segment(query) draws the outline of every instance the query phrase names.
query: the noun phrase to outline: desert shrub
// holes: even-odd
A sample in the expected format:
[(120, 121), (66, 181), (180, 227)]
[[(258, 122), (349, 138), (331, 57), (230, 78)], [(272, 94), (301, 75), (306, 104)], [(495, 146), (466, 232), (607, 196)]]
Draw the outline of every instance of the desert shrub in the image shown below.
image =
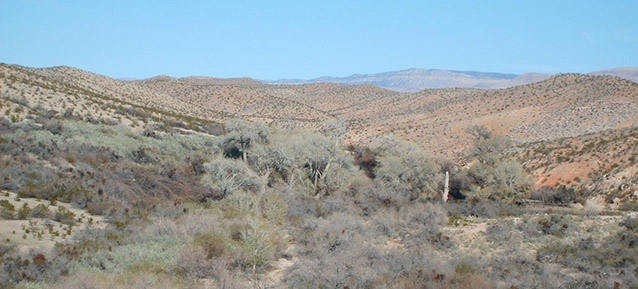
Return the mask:
[(28, 253), (20, 253), (16, 250), (14, 245), (3, 241), (0, 245), (0, 288), (14, 288), (15, 285), (21, 282), (52, 282), (63, 275), (68, 273), (66, 265), (67, 260), (63, 257), (54, 257), (38, 251), (31, 251)]
[(460, 169), (451, 169), (450, 177), (450, 181), (449, 185), (450, 193), (454, 198), (461, 199), (468, 196), (468, 192), (472, 192), (478, 184), (473, 177), (469, 175), (469, 169), (462, 168)]
[[(638, 218), (634, 217), (627, 217), (619, 224), (627, 230), (621, 232), (618, 238), (621, 244), (628, 248), (638, 248)], [(634, 254), (634, 262), (638, 261), (636, 258), (638, 254)]]
[(600, 199), (587, 199), (585, 203), (584, 209), (584, 213), (589, 216), (592, 216), (599, 215), (602, 210), (604, 209), (605, 205)]
[(268, 228), (265, 224), (260, 224), (256, 222), (250, 222), (247, 227), (246, 227), (239, 232), (239, 238), (231, 245), (237, 254), (235, 261), (240, 266), (244, 268), (251, 268), (254, 274), (258, 266), (264, 265), (266, 261), (274, 260), (276, 251), (276, 236), (273, 235), (272, 228)]
[(209, 123), (201, 125), (201, 130), (206, 133), (216, 136), (220, 136), (224, 134), (224, 126), (218, 123)]
[(21, 220), (24, 220), (28, 218), (32, 210), (29, 206), (28, 203), (25, 202), (22, 207), (18, 210), (17, 214), (17, 218)]
[(54, 135), (58, 135), (62, 134), (64, 128), (62, 122), (61, 122), (57, 120), (49, 120), (44, 123), (42, 128), (50, 132)]
[(544, 187), (537, 190), (532, 191), (530, 198), (534, 200), (538, 200), (543, 202), (545, 204), (559, 204), (564, 205), (574, 200), (574, 193), (573, 189), (557, 188)]
[(37, 204), (31, 211), (29, 217), (36, 218), (49, 218), (51, 217), (51, 213), (47, 206), (43, 204)]
[(181, 251), (176, 267), (180, 270), (180, 273), (185, 275), (187, 279), (195, 279), (193, 280), (204, 278), (219, 279), (225, 272), (228, 266), (225, 262), (225, 259), (217, 257), (210, 257), (206, 251), (202, 246), (189, 246)]
[(199, 248), (193, 250), (201, 250), (203, 254), (199, 257), (207, 259), (227, 257), (231, 254), (229, 246), (231, 241), (230, 237), (220, 232), (212, 233), (213, 232), (201, 235), (195, 237), (193, 241), (193, 247)]
[(142, 268), (139, 270), (133, 270), (124, 274), (117, 276), (117, 278), (102, 273), (94, 272), (78, 272), (64, 278), (54, 284), (51, 288), (55, 289), (82, 288), (109, 289), (112, 288), (137, 288), (160, 289), (164, 288), (169, 289), (179, 289), (188, 288), (167, 274), (162, 272), (153, 272), (151, 268)]
[(83, 207), (93, 201), (96, 197), (95, 192), (91, 191), (76, 183), (70, 180), (57, 178), (58, 177), (44, 175), (37, 176), (28, 180), (27, 184), (18, 191), (18, 195), (22, 197), (30, 197), (49, 200), (52, 201), (60, 201), (74, 204)]
[(310, 218), (300, 226), (295, 239), (299, 240), (298, 247), (299, 260), (288, 270), (284, 283), (287, 288), (343, 288), (347, 286), (354, 288), (369, 288), (382, 270), (380, 266), (386, 267), (381, 259), (381, 250), (370, 244), (375, 241), (370, 234), (374, 231), (366, 229), (365, 224), (360, 217), (342, 213), (336, 213), (325, 218), (318, 219)]
[[(566, 240), (558, 239), (545, 245), (538, 249), (537, 254), (537, 259), (546, 262), (554, 262), (584, 273), (582, 276), (587, 278), (596, 277), (596, 284), (606, 284), (610, 287), (620, 287), (621, 285), (636, 284), (637, 276), (635, 269), (638, 264), (638, 250), (636, 250), (638, 242), (638, 236), (637, 232), (627, 228), (627, 230), (623, 230), (606, 238), (600, 242), (596, 242), (590, 237), (573, 240)], [(624, 226), (626, 221), (622, 221), (620, 226)], [(568, 279), (564, 282), (573, 282)]]
[(242, 214), (251, 213), (256, 215), (260, 213), (260, 196), (252, 192), (248, 192), (243, 190), (236, 190), (226, 196), (220, 203), (223, 207), (226, 214)]
[(279, 223), (283, 223), (288, 213), (288, 207), (285, 201), (277, 194), (273, 192), (268, 192), (261, 196), (260, 204), (260, 209), (261, 215), (264, 219), (272, 221)]
[[(285, 288), (405, 288), (419, 288), (429, 280), (436, 278), (440, 279), (453, 269), (435, 255), (436, 250), (427, 242), (423, 242), (423, 237), (415, 237), (411, 239), (396, 239), (400, 243), (389, 243), (387, 237), (381, 237), (377, 234), (385, 229), (378, 228), (380, 222), (395, 222), (398, 226), (401, 222), (404, 229), (416, 232), (422, 225), (412, 225), (406, 222), (412, 219), (422, 223), (422, 216), (409, 210), (404, 213), (392, 212), (392, 208), (377, 212), (379, 219), (375, 218), (371, 224), (360, 217), (344, 213), (338, 213), (319, 219), (310, 218), (303, 223), (295, 234), (298, 241), (297, 248), (299, 259), (287, 272), (284, 281)], [(405, 249), (393, 249), (393, 245), (403, 246), (405, 243)], [(399, 216), (404, 216), (406, 220), (399, 220)]]
[(378, 260), (379, 252), (368, 246), (363, 247), (353, 248), (338, 255), (328, 255), (319, 257), (317, 260), (307, 259), (301, 260), (295, 263), (289, 270), (284, 283), (287, 288), (373, 288), (375, 282), (377, 278), (378, 267), (371, 267), (378, 264), (371, 260)]
[(506, 202), (504, 202), (487, 199), (478, 198), (474, 197), (466, 201), (457, 201), (448, 203), (448, 211), (450, 216), (461, 217), (474, 216), (492, 218), (500, 216), (517, 216), (523, 213), (522, 207)]
[(88, 211), (87, 212), (93, 215), (104, 215), (112, 208), (116, 206), (116, 204), (112, 202), (108, 202), (100, 201), (98, 202), (94, 202), (89, 204), (84, 208)]
[(629, 201), (625, 201), (620, 207), (619, 210), (626, 211), (638, 211), (638, 202), (634, 200), (627, 200)]
[(527, 218), (522, 220), (522, 222), (518, 225), (518, 229), (523, 233), (524, 238), (530, 240), (543, 236), (543, 231), (542, 233), (539, 227), (538, 220), (534, 218), (530, 219)]
[(158, 162), (157, 158), (153, 156), (153, 153), (151, 153), (149, 148), (144, 147), (140, 147), (131, 152), (131, 159), (138, 163), (143, 164), (154, 164)]
[(55, 213), (53, 218), (57, 221), (64, 224), (71, 225), (75, 224), (75, 214), (71, 211), (65, 207), (60, 205), (57, 209)]
[(354, 158), (354, 164), (360, 168), (369, 178), (374, 179), (376, 176), (374, 172), (375, 168), (378, 164), (375, 153), (370, 149), (366, 147), (350, 147), (349, 150), (353, 152)]
[(634, 217), (627, 217), (623, 219), (623, 221), (619, 224), (624, 227), (628, 230), (631, 231), (638, 233), (638, 218)]
[(332, 194), (344, 190), (348, 188), (354, 176), (354, 174), (351, 167), (346, 168), (340, 167), (335, 166), (325, 170), (323, 174), (323, 180), (321, 186), (325, 194)]
[(12, 204), (7, 200), (0, 200), (0, 217), (3, 219), (14, 219), (15, 217), (15, 206)]
[(291, 179), (293, 172), (296, 168), (296, 162), (293, 150), (288, 142), (288, 139), (283, 139), (281, 135), (272, 135), (269, 144), (259, 144), (253, 145), (251, 153), (248, 157), (249, 163), (252, 169), (266, 180), (270, 184), (275, 183), (275, 177), (287, 182)]
[(548, 216), (535, 219), (538, 225), (538, 228), (542, 233), (561, 237), (566, 235), (570, 231), (577, 229), (579, 227), (568, 216), (553, 214)]
[(316, 216), (316, 217), (324, 215), (321, 211), (321, 201), (311, 196), (311, 194), (304, 191), (305, 187), (286, 185), (277, 186), (276, 189), (282, 198), (286, 202), (288, 209), (288, 216), (297, 219), (306, 216)]
[(404, 216), (402, 218), (405, 224), (414, 226), (415, 225), (419, 226), (421, 231), (425, 231), (430, 234), (438, 232), (440, 226), (447, 224), (447, 212), (440, 204), (431, 202), (425, 203), (417, 203), (411, 206), (406, 206), (401, 208), (400, 211)]
[(186, 158), (186, 161), (190, 166), (195, 176), (197, 176), (201, 175), (205, 173), (205, 169), (204, 165), (206, 161), (204, 157), (200, 155), (194, 155)]
[(236, 160), (224, 159), (217, 159), (205, 164), (206, 173), (202, 178), (203, 184), (213, 190), (220, 192), (223, 197), (237, 190), (245, 190), (255, 192), (259, 192), (264, 185), (261, 180), (253, 171), (248, 168), (244, 162)]
[[(106, 249), (100, 248), (96, 251), (89, 254), (82, 254), (70, 262), (69, 266), (72, 272), (81, 271), (99, 271), (110, 274), (120, 274), (142, 263), (151, 263), (160, 268), (170, 269), (175, 267), (180, 253), (187, 240), (175, 230), (175, 226), (171, 226), (164, 222), (158, 226), (141, 229), (133, 225), (128, 225), (123, 234), (117, 246), (108, 246)], [(107, 238), (116, 237), (111, 234), (106, 234)]]
[(513, 227), (511, 223), (507, 221), (501, 220), (497, 220), (497, 221), (489, 225), (486, 231), (486, 237), (488, 241), (493, 242), (498, 244), (506, 242), (511, 241), (512, 237), (512, 233)]

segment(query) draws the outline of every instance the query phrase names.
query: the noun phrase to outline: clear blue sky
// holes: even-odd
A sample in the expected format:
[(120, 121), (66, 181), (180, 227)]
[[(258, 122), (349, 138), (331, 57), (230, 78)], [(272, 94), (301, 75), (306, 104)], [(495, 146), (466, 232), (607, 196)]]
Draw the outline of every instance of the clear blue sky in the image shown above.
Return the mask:
[(327, 75), (344, 76), (356, 73), (371, 73), (412, 68), (431, 68), (515, 73), (530, 72), (586, 72), (615, 67), (638, 66), (638, 1), (515, 1), (353, 1), (345, 0), (301, 1), (94, 1), (0, 0), (0, 62), (36, 67), (67, 65), (114, 77), (147, 77), (163, 74), (173, 76), (204, 75), (220, 77), (247, 76), (262, 79), (309, 78)]

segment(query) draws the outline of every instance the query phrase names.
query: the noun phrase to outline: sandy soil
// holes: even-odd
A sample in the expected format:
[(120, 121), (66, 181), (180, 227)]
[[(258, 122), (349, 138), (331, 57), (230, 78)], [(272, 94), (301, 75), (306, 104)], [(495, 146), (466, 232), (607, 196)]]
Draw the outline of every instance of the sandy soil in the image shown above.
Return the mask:
[[(5, 191), (0, 191), (0, 200), (7, 200), (14, 205), (17, 212), (26, 202), (32, 210), (37, 204), (43, 204), (48, 206), (50, 212), (54, 213), (60, 206), (64, 206), (75, 214), (76, 218), (77, 224), (71, 228), (71, 234), (67, 234), (69, 227), (66, 225), (51, 219), (31, 218), (27, 220), (8, 220), (0, 219), (0, 239), (4, 240), (8, 239), (16, 244), (20, 252), (27, 252), (33, 249), (40, 249), (49, 250), (53, 248), (56, 243), (62, 243), (69, 242), (77, 232), (88, 227), (99, 228), (104, 228), (106, 223), (103, 217), (92, 215), (83, 209), (73, 208), (70, 204), (59, 202), (55, 205), (51, 205), (49, 201), (32, 198), (22, 198), (16, 200), (17, 194)], [(57, 236), (51, 233), (48, 227), (52, 227), (52, 232), (58, 232)]]

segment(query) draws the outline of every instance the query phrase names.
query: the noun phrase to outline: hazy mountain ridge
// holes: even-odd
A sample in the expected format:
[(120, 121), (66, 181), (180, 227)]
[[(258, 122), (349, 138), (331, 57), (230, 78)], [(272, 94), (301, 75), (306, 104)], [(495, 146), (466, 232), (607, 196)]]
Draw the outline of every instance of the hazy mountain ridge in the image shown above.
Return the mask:
[[(444, 70), (438, 69), (414, 69), (368, 74), (355, 74), (344, 77), (331, 77), (327, 76), (305, 80), (299, 79), (261, 80), (267, 84), (288, 84), (335, 83), (353, 85), (369, 84), (400, 92), (415, 92), (426, 89), (451, 88), (501, 89), (538, 82), (550, 78), (552, 74), (530, 72), (521, 74), (515, 74), (488, 72)], [(592, 72), (591, 75), (611, 75), (638, 83), (638, 68), (616, 68)]]
[(545, 74), (526, 74), (520, 75), (503, 73), (468, 71), (458, 71), (435, 69), (406, 69), (406, 70), (369, 74), (356, 74), (345, 77), (321, 77), (308, 80), (292, 79), (285, 79), (273, 81), (263, 81), (264, 83), (273, 84), (302, 84), (328, 82), (352, 85), (369, 84), (401, 92), (415, 92), (425, 89), (448, 88), (469, 88), (492, 89), (503, 88), (535, 82), (548, 78), (551, 75)]
[(624, 67), (622, 68), (616, 68), (604, 70), (596, 71), (590, 73), (588, 74), (595, 75), (608, 75), (615, 76), (638, 83), (638, 67)]

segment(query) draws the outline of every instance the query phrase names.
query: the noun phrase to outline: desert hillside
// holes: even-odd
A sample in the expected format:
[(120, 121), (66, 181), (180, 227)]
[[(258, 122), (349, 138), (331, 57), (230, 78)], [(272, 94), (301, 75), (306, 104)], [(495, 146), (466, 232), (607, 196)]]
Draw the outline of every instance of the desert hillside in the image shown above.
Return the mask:
[(350, 133), (351, 139), (362, 140), (371, 139), (375, 136), (390, 133), (415, 142), (435, 152), (447, 153), (460, 151), (469, 144), (470, 137), (463, 130), (471, 124), (483, 124), (498, 133), (508, 135), (520, 143), (571, 137), (605, 130), (636, 126), (638, 119), (638, 84), (614, 77), (606, 76), (593, 76), (574, 74), (564, 74), (555, 76), (542, 82), (500, 90), (472, 90), (458, 89), (426, 90), (412, 94), (404, 94), (373, 100), (360, 105), (346, 108), (336, 113), (340, 117), (349, 121), (352, 126)]
[(249, 79), (179, 78), (160, 76), (144, 80), (122, 81), (68, 67), (36, 69), (10, 65), (0, 65), (0, 263), (0, 288), (503, 288), (631, 288), (636, 282), (638, 226), (638, 165), (638, 84), (617, 77), (570, 74), (557, 75), (540, 82), (499, 90), (465, 89), (434, 89), (405, 94), (373, 86), (326, 83), (295, 85), (264, 85)]
[(546, 188), (568, 195), (568, 194), (584, 196), (603, 196), (610, 205), (617, 207), (623, 204), (629, 204), (638, 197), (638, 128), (634, 126), (630, 128), (611, 130), (575, 137), (569, 137), (551, 141), (528, 143), (512, 155), (522, 160), (522, 165), (536, 178), (535, 187), (539, 189)]
[[(499, 90), (463, 89), (443, 89), (425, 90), (414, 93), (399, 93), (370, 85), (347, 85), (328, 83), (293, 85), (265, 85), (250, 79), (221, 79), (202, 77), (173, 78), (161, 76), (143, 80), (126, 82), (68, 67), (35, 69), (11, 65), (2, 65), (0, 94), (11, 101), (27, 103), (29, 107), (87, 116), (98, 121), (108, 121), (140, 126), (140, 115), (147, 115), (146, 119), (165, 118), (186, 123), (221, 122), (236, 118), (261, 121), (285, 126), (318, 129), (325, 120), (340, 120), (347, 128), (347, 142), (365, 144), (382, 135), (391, 134), (412, 141), (437, 154), (452, 156), (470, 146), (470, 137), (463, 131), (471, 124), (484, 125), (497, 133), (508, 135), (520, 143), (552, 140), (636, 126), (638, 121), (638, 84), (617, 77), (574, 74), (557, 75), (543, 81)], [(5, 115), (11, 115), (7, 106), (4, 110)], [(25, 116), (25, 112), (15, 114)]]

